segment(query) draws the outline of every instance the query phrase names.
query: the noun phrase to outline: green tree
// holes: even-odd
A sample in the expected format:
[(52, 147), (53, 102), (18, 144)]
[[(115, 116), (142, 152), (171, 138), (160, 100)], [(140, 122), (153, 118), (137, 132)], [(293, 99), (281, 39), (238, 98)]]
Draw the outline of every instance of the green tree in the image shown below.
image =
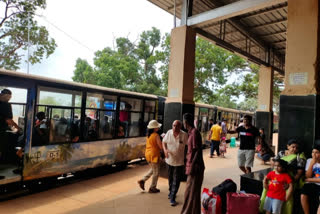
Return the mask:
[(76, 67), (74, 71), (74, 76), (72, 77), (73, 81), (85, 83), (91, 84), (95, 84), (94, 71), (90, 64), (85, 60), (78, 58), (76, 62)]
[(159, 95), (163, 95), (164, 93), (162, 86), (162, 82), (160, 77), (158, 77), (157, 73), (156, 65), (160, 60), (157, 55), (156, 48), (160, 46), (161, 41), (161, 37), (160, 30), (154, 27), (151, 29), (153, 30), (145, 31), (140, 35), (140, 40), (135, 51), (138, 57), (139, 61), (142, 66), (142, 70), (140, 72), (141, 76), (140, 83), (136, 85), (137, 92), (150, 93)]
[[(236, 99), (231, 99), (227, 96), (234, 96), (238, 97), (240, 94), (238, 88), (231, 85), (225, 87), (228, 77), (234, 73), (238, 73), (243, 69), (247, 67), (248, 63), (242, 58), (214, 45), (206, 40), (197, 37), (196, 44), (196, 51), (195, 80), (194, 100), (197, 102), (201, 102), (218, 105), (226, 107), (232, 107), (236, 106)], [(168, 72), (170, 53), (170, 35), (166, 34), (161, 45), (162, 51), (157, 54), (162, 63), (159, 69), (162, 75), (162, 79), (164, 90), (167, 91)], [(224, 99), (228, 98), (229, 102)]]
[(73, 80), (79, 82), (85, 82), (108, 87), (152, 94), (164, 95), (164, 92), (161, 79), (157, 74), (157, 64), (159, 60), (156, 49), (160, 46), (161, 38), (160, 31), (155, 28), (149, 31), (145, 31), (140, 35), (140, 39), (136, 45), (128, 39), (122, 37), (116, 39), (116, 47), (113, 49), (109, 47), (95, 53), (94, 64), (94, 69), (86, 61), (79, 59), (77, 60), (74, 72)]
[(170, 38), (171, 38), (170, 34), (166, 33), (163, 38), (161, 44), (161, 49), (160, 51), (156, 51), (156, 55), (160, 63), (159, 70), (161, 74), (162, 85), (163, 91), (163, 96), (165, 96), (167, 95), (168, 85), (168, 75), (170, 56), (171, 52), (170, 43)]
[(32, 49), (29, 58), (30, 63), (33, 64), (40, 62), (45, 55), (47, 57), (53, 53), (56, 47), (55, 40), (49, 37), (49, 34), (46, 28), (42, 26), (38, 26), (37, 22), (34, 18), (37, 9), (45, 9), (46, 5), (46, 0), (0, 0), (0, 7), (5, 9), (0, 19), (0, 67), (15, 70), (19, 68), (23, 55), (21, 50), (27, 50), (28, 44), (28, 23), (30, 26), (30, 38), (29, 42)]

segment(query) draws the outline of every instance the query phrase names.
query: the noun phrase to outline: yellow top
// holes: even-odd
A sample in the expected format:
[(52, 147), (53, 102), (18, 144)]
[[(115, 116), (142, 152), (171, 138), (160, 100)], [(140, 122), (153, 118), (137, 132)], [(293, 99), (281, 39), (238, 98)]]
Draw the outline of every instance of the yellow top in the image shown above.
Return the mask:
[(220, 135), (222, 132), (222, 127), (217, 124), (215, 126), (214, 124), (211, 128), (211, 132), (212, 132), (211, 136), (211, 140), (218, 141), (220, 141)]
[(157, 163), (159, 163), (158, 162), (160, 158), (160, 149), (157, 143), (157, 138), (158, 134), (156, 133), (152, 133), (147, 139), (145, 155), (145, 157), (148, 162)]

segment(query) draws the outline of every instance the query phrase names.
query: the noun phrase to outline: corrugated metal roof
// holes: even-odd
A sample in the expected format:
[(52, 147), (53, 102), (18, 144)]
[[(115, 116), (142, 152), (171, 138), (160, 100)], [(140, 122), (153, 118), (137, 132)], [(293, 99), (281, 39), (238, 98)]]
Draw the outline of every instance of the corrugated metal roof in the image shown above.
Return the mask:
[[(284, 70), (286, 46), (287, 12), (287, 1), (275, 0), (273, 5), (257, 10), (253, 10), (241, 15), (217, 21), (208, 21), (191, 26), (197, 31), (197, 33), (209, 39), (218, 45), (223, 47), (231, 51), (239, 54), (254, 62), (268, 66), (272, 66), (277, 71), (282, 74), (284, 74)], [(234, 3), (241, 3), (241, 1), (233, 0), (193, 0), (192, 14), (189, 18), (194, 17), (199, 14), (203, 14), (214, 9)], [(183, 0), (147, 0), (173, 15), (175, 9), (176, 13), (176, 17), (181, 19), (181, 13), (183, 4)], [(176, 6), (174, 7), (174, 3), (176, 1)]]

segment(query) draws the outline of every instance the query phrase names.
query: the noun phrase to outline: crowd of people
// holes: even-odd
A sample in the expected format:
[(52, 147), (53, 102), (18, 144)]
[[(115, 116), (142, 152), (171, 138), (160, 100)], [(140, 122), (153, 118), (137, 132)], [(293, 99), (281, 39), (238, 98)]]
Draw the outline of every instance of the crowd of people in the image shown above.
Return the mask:
[[(266, 139), (263, 128), (258, 129), (252, 125), (252, 116), (245, 115), (241, 124), (234, 130), (227, 130), (223, 128), (223, 121), (215, 124), (211, 121), (210, 133), (208, 138), (211, 142), (210, 159), (215, 155), (222, 157), (226, 151), (226, 137), (227, 133), (238, 133), (240, 142), (237, 157), (239, 169), (245, 173), (251, 173), (255, 157), (260, 160), (263, 164), (269, 164), (274, 170), (267, 174), (263, 182), (264, 189), (261, 195), (260, 211), (268, 213), (281, 213), (285, 214), (298, 213), (303, 210), (304, 214), (316, 213), (319, 205), (320, 181), (320, 144), (313, 147), (312, 154), (312, 158), (306, 160), (305, 155), (299, 149), (300, 143), (294, 139), (289, 140), (287, 146), (287, 150), (281, 151), (275, 155)], [(145, 156), (150, 166), (150, 170), (138, 183), (141, 189), (145, 190), (145, 181), (152, 176), (152, 182), (149, 189), (149, 193), (157, 193), (161, 191), (156, 188), (159, 175), (160, 165), (160, 152), (163, 150), (168, 171), (168, 176), (169, 192), (168, 196), (171, 206), (178, 205), (175, 199), (178, 191), (184, 170), (187, 176), (187, 181), (181, 213), (188, 214), (196, 214), (201, 212), (200, 198), (205, 166), (204, 165), (202, 151), (202, 139), (200, 133), (194, 126), (193, 116), (190, 114), (183, 115), (183, 122), (175, 120), (172, 125), (172, 129), (167, 132), (163, 137), (162, 143), (158, 131), (161, 126), (156, 120), (150, 121), (148, 127), (148, 133)], [(186, 156), (186, 162), (184, 162), (185, 154), (184, 150), (186, 145), (188, 149)], [(184, 127), (187, 133), (180, 129)], [(317, 213), (320, 214), (320, 207)]]

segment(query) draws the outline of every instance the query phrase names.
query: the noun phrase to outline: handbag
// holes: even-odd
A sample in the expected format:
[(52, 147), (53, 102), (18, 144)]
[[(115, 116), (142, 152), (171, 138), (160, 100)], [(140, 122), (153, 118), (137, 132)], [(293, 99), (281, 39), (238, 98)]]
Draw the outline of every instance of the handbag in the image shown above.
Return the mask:
[(204, 188), (201, 196), (201, 214), (221, 214), (221, 207), (222, 205), (220, 196), (213, 193), (208, 190), (210, 189)]

